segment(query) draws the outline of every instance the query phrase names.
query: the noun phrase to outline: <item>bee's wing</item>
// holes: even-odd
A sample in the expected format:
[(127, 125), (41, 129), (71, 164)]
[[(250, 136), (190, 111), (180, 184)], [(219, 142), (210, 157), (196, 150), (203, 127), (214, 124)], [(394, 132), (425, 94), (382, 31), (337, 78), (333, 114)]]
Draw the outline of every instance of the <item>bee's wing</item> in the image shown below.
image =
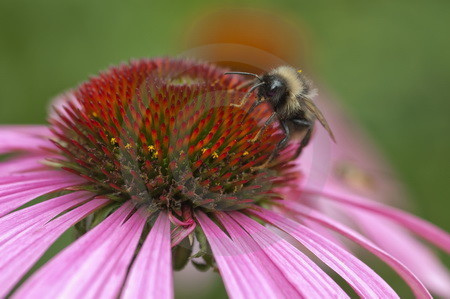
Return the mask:
[(303, 102), (306, 109), (308, 109), (319, 121), (322, 125), (327, 131), (334, 142), (336, 142), (334, 135), (325, 118), (319, 109), (314, 103), (312, 100), (306, 97), (301, 97), (301, 102)]

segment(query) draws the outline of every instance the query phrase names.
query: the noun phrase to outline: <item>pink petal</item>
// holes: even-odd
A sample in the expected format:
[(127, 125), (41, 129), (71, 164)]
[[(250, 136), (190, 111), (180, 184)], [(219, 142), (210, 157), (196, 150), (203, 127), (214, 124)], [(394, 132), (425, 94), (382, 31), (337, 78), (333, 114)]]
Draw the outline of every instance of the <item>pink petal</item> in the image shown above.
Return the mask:
[(93, 197), (92, 193), (80, 191), (47, 200), (32, 206), (14, 212), (0, 218), (0, 246), (13, 237), (15, 237), (23, 231), (30, 229), (30, 227), (37, 225), (40, 227), (64, 211), (73, 207)]
[[(298, 204), (288, 204), (289, 209), (302, 217), (305, 217), (323, 225), (347, 237), (372, 253), (388, 264), (390, 266), (400, 275), (411, 288), (417, 298), (432, 298), (431, 296), (420, 280), (406, 267), (399, 261), (389, 254), (355, 231), (349, 228), (344, 226), (323, 214), (315, 211), (305, 206)], [(379, 228), (379, 223), (375, 221), (370, 224), (375, 227), (373, 224), (377, 223), (376, 227)], [(403, 243), (402, 245), (403, 249), (405, 248)]]
[(128, 201), (97, 226), (59, 254), (44, 266), (28, 280), (24, 284), (15, 295), (19, 298), (26, 297), (72, 298), (111, 297), (116, 297), (120, 289), (136, 245), (145, 222), (145, 217), (141, 217), (140, 213), (136, 212), (131, 218), (124, 222), (135, 207)]
[[(96, 209), (105, 204), (109, 200), (103, 199), (99, 199), (91, 200), (81, 206), (74, 209), (47, 223), (45, 222), (59, 214), (63, 211), (86, 200), (86, 195), (84, 192), (77, 198), (74, 194), (66, 195), (54, 200), (49, 200), (51, 204), (42, 203), (40, 207), (36, 208), (32, 207), (13, 213), (16, 216), (24, 215), (29, 217), (25, 220), (28, 225), (20, 225), (20, 229), (14, 229), (17, 234), (11, 235), (7, 238), (2, 238), (3, 241), (0, 246), (0, 251), (2, 255), (0, 262), (0, 297), (4, 297), (31, 267), (53, 243), (62, 233)], [(37, 215), (46, 205), (49, 209), (46, 213), (45, 217), (37, 217), (35, 223), (30, 215)], [(60, 201), (65, 199), (68, 203), (62, 204)], [(6, 225), (12, 225), (11, 221)], [(5, 224), (3, 220), (1, 224)], [(23, 212), (25, 210), (29, 211)]]
[[(220, 213), (219, 218), (227, 231), (236, 243), (242, 243), (242, 249), (251, 256), (259, 267), (261, 272), (266, 276), (273, 279), (273, 282), (280, 287), (280, 293), (289, 298), (297, 297), (322, 298), (348, 298), (347, 294), (326, 274), (314, 263), (305, 255), (288, 242), (247, 216), (237, 212), (226, 213)], [(236, 222), (233, 221), (230, 217), (231, 216)]]
[[(397, 224), (383, 217), (364, 211), (357, 209), (349, 209), (345, 207), (346, 213), (351, 213), (355, 222), (359, 224), (364, 233), (388, 253), (397, 258), (416, 274), (423, 283), (435, 294), (443, 298), (450, 298), (450, 275), (447, 269), (439, 260), (432, 251), (411, 235), (410, 232), (402, 228)], [(372, 223), (377, 223), (376, 227)]]
[(38, 187), (42, 186), (42, 182), (54, 181), (58, 182), (72, 180), (76, 181), (85, 182), (86, 181), (79, 177), (68, 172), (57, 170), (46, 170), (42, 171), (39, 171), (23, 173), (17, 173), (0, 176), (0, 195), (1, 197), (14, 194), (15, 192), (26, 189), (31, 186), (32, 187)]
[[(310, 158), (305, 160), (302, 154), (301, 160), (303, 169), (307, 170), (306, 181), (311, 183), (310, 175), (317, 177), (314, 184), (305, 184), (309, 187), (319, 188), (324, 191), (333, 184), (338, 184), (352, 193), (357, 193), (374, 201), (384, 203), (401, 202), (408, 197), (390, 166), (377, 151), (375, 146), (367, 138), (365, 132), (361, 132), (361, 127), (349, 120), (348, 115), (344, 115), (339, 107), (335, 107), (336, 101), (329, 101), (321, 108), (336, 135), (337, 143), (326, 144), (327, 135), (322, 128), (317, 128), (322, 131), (314, 137), (304, 154), (308, 154)], [(414, 272), (431, 291), (444, 297), (450, 297), (450, 276), (446, 268), (430, 250), (402, 229), (381, 216), (369, 215), (361, 210), (357, 212), (344, 205), (343, 209), (335, 208), (337, 212), (341, 211), (345, 214), (360, 213), (361, 217), (354, 218), (377, 244), (398, 259)], [(363, 176), (370, 179), (370, 185), (355, 185), (354, 180), (347, 181), (337, 174), (336, 170), (345, 165), (349, 165), (360, 171)], [(373, 226), (368, 218), (376, 218), (377, 227)], [(331, 201), (318, 201), (326, 205), (331, 205)], [(323, 154), (328, 154), (323, 162)], [(320, 145), (314, 146), (317, 141)], [(322, 173), (330, 173), (326, 176)], [(303, 162), (311, 167), (305, 166)], [(405, 251), (404, 248), (411, 248)]]
[(0, 217), (6, 214), (28, 202), (38, 197), (54, 191), (55, 191), (84, 183), (87, 181), (81, 178), (63, 171), (43, 171), (24, 174), (15, 174), (4, 177), (0, 177)]
[(210, 245), (229, 296), (232, 298), (278, 298), (280, 294), (273, 286), (269, 278), (264, 276), (253, 264), (249, 255), (244, 251), (223, 232), (207, 215), (199, 211), (196, 213), (197, 219), (205, 234)]
[(0, 134), (4, 132), (16, 132), (33, 136), (46, 136), (51, 135), (51, 132), (48, 126), (44, 125), (1, 125), (0, 128)]
[(16, 151), (35, 152), (43, 152), (45, 148), (54, 148), (54, 145), (47, 139), (52, 135), (48, 127), (36, 125), (37, 126), (27, 126), (0, 126), (0, 154)]
[[(217, 215), (225, 229), (240, 250), (249, 257), (252, 265), (261, 275), (267, 278), (271, 288), (275, 291), (273, 295), (277, 295), (280, 297), (291, 297), (289, 298), (301, 297), (300, 289), (296, 289), (280, 270), (277, 266), (266, 254), (264, 250), (250, 237), (248, 233), (243, 230), (228, 214), (222, 213), (217, 213)], [(306, 284), (303, 285), (307, 288), (306, 293), (310, 292), (311, 287)], [(303, 282), (303, 277), (300, 276), (296, 279)]]
[[(60, 297), (68, 298), (68, 295), (78, 298), (84, 296), (87, 298), (116, 298), (120, 292), (126, 278), (128, 270), (131, 264), (145, 224), (149, 215), (144, 208), (136, 212), (105, 240), (101, 246), (97, 246), (91, 256), (87, 257), (75, 275), (75, 278), (66, 284), (66, 288)], [(75, 290), (79, 290), (78, 294), (72, 295)]]
[(43, 155), (27, 155), (25, 156), (20, 156), (10, 159), (6, 161), (0, 162), (0, 175), (25, 172), (29, 171), (44, 170), (49, 167), (41, 163), (48, 157)]
[(348, 282), (352, 287), (360, 296), (365, 297), (398, 298), (397, 294), (392, 289), (385, 281), (365, 264), (345, 250), (306, 227), (296, 222), (268, 210), (262, 209), (256, 209), (248, 211), (256, 216), (290, 234)]
[(173, 287), (170, 234), (170, 222), (166, 213), (161, 212), (145, 241), (132, 267), (123, 291), (122, 298), (173, 298)]
[(339, 187), (333, 187), (333, 189), (329, 191), (324, 191), (313, 189), (304, 190), (304, 194), (309, 194), (318, 195), (349, 206), (369, 211), (373, 213), (381, 215), (390, 219), (398, 223), (412, 231), (418, 235), (439, 247), (449, 253), (450, 253), (450, 234), (449, 234), (438, 227), (428, 222), (401, 210), (368, 200), (368, 199), (342, 192)]
[[(343, 223), (347, 223), (348, 219), (344, 218), (341, 212), (328, 202), (320, 201), (316, 201), (312, 202), (307, 202), (309, 203), (303, 202), (310, 207), (314, 209), (318, 210)], [(309, 219), (305, 219), (301, 222), (319, 234), (343, 248), (348, 249), (347, 244), (343, 243), (340, 237), (331, 231), (313, 221), (307, 220)], [(295, 199), (297, 199), (299, 194), (302, 192), (297, 190)]]

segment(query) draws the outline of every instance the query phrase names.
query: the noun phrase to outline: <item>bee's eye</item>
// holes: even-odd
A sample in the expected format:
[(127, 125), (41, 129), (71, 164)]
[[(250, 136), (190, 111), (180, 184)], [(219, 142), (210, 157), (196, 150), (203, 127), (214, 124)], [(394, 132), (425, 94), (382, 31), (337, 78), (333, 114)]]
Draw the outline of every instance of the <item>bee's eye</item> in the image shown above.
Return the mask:
[(279, 86), (272, 85), (268, 91), (267, 90), (267, 95), (268, 97), (272, 97), (276, 95), (279, 89)]

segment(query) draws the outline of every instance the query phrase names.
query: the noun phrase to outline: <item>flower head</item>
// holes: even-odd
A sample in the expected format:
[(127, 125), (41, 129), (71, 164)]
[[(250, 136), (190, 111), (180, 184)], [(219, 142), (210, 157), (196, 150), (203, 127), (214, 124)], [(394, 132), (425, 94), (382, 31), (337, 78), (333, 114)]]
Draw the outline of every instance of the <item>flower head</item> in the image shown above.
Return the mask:
[[(238, 102), (243, 95), (243, 91), (237, 89), (239, 81), (223, 75), (222, 71), (211, 66), (189, 62), (162, 59), (150, 61), (140, 61), (114, 69), (82, 85), (74, 94), (76, 100), (56, 109), (57, 116), (51, 120), (56, 145), (64, 157), (55, 161), (63, 169), (76, 174), (91, 182), (86, 188), (118, 202), (132, 201), (137, 207), (144, 206), (151, 211), (165, 210), (178, 213), (185, 207), (189, 209), (199, 207), (208, 211), (240, 209), (252, 203), (269, 201), (277, 196), (271, 193), (274, 186), (290, 180), (289, 173), (285, 168), (286, 161), (280, 160), (274, 171), (254, 171), (255, 167), (264, 163), (273, 150), (280, 137), (273, 128), (263, 132), (257, 142), (250, 142), (258, 132), (259, 128), (255, 120), (267, 118), (269, 111), (260, 109), (253, 118), (247, 117), (244, 110), (233, 107), (231, 103)], [(274, 175), (287, 178), (282, 180), (274, 180)]]
[[(313, 254), (346, 280), (358, 295), (369, 297), (396, 297), (394, 290), (377, 274), (323, 228), (328, 228), (350, 239), (367, 249), (389, 265), (406, 281), (417, 297), (429, 297), (428, 289), (402, 261), (402, 257), (373, 242), (373, 234), (363, 235), (326, 214), (315, 202), (328, 201), (342, 208), (381, 217), (382, 221), (394, 221), (449, 252), (450, 236), (427, 222), (406, 213), (349, 193), (342, 185), (334, 181), (320, 189), (304, 184), (308, 173), (302, 168), (305, 161), (293, 160), (291, 146), (267, 163), (283, 135), (276, 125), (262, 129), (264, 121), (271, 115), (270, 108), (262, 106), (252, 112), (230, 105), (240, 101), (249, 88), (239, 76), (226, 76), (224, 70), (208, 64), (175, 59), (154, 59), (137, 61), (111, 69), (61, 97), (56, 103), (47, 126), (18, 127), (6, 126), (0, 128), (0, 153), (17, 153), (0, 163), (0, 252), (4, 258), (0, 261), (0, 295), (6, 296), (56, 239), (70, 227), (75, 226), (81, 237), (41, 268), (18, 289), (15, 296), (75, 297), (130, 297), (169, 298), (173, 296), (172, 269), (182, 268), (189, 260), (200, 269), (214, 268), (218, 270), (231, 297), (348, 297), (339, 285), (307, 255)], [(301, 250), (267, 227), (268, 223), (291, 236), (306, 249)], [(37, 198), (42, 201), (28, 207), (21, 206)], [(439, 278), (445, 283), (447, 274), (444, 269)], [(449, 290), (444, 287), (434, 288), (443, 294)]]

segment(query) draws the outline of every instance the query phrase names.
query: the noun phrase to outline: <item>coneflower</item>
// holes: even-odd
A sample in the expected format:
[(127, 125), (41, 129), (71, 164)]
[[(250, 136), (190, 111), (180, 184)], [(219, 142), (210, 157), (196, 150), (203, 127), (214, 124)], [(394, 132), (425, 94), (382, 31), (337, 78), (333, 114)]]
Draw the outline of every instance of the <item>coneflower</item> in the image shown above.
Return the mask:
[[(428, 290), (411, 270), (386, 248), (375, 244), (373, 234), (364, 235), (325, 214), (313, 201), (325, 201), (403, 226), (450, 253), (450, 236), (435, 226), (404, 212), (350, 193), (336, 181), (319, 188), (306, 187), (307, 171), (302, 169), (302, 159), (292, 161), (289, 147), (271, 162), (266, 163), (283, 135), (275, 125), (260, 132), (261, 124), (270, 114), (268, 107), (260, 107), (251, 113), (230, 104), (239, 102), (248, 89), (239, 76), (226, 76), (224, 70), (208, 64), (172, 59), (139, 60), (109, 70), (64, 95), (51, 114), (48, 126), (0, 126), (0, 154), (9, 154), (0, 164), (0, 298), (8, 295), (34, 264), (59, 236), (74, 225), (81, 236), (31, 276), (13, 293), (13, 297), (76, 298), (173, 298), (172, 271), (190, 262), (200, 269), (214, 268), (220, 273), (230, 298), (246, 298), (349, 297), (339, 285), (312, 258), (312, 254), (338, 274), (362, 297), (396, 298), (397, 294), (381, 277), (326, 232), (324, 227), (343, 235), (374, 254), (391, 267), (403, 278), (417, 297), (430, 297)], [(272, 226), (289, 235), (303, 246), (302, 250), (267, 226)], [(439, 290), (445, 295), (445, 286)]]

